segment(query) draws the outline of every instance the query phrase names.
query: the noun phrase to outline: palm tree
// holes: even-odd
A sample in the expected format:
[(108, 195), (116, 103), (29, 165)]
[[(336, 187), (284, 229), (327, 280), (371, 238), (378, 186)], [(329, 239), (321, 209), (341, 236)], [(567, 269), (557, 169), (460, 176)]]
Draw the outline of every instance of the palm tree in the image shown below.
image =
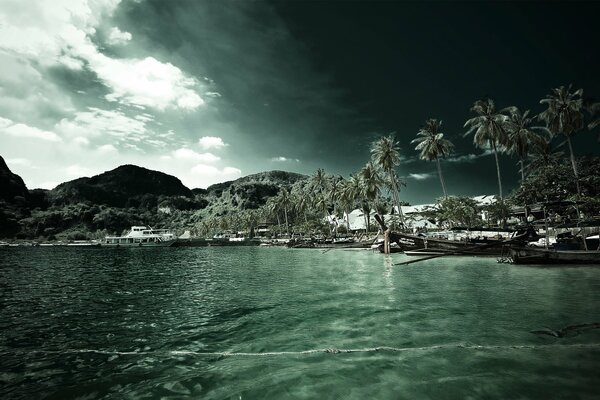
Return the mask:
[(291, 205), (291, 198), (289, 192), (284, 187), (279, 193), (275, 200), (277, 204), (279, 209), (283, 209), (285, 218), (286, 233), (289, 235), (288, 209)]
[(372, 160), (374, 161), (376, 165), (383, 169), (388, 176), (388, 180), (394, 201), (400, 215), (402, 224), (404, 224), (404, 219), (401, 208), (400, 202), (398, 182), (395, 171), (395, 169), (400, 163), (399, 145), (392, 134), (391, 136), (383, 137), (373, 143), (371, 149)]
[(583, 107), (583, 91), (581, 88), (571, 93), (571, 84), (568, 87), (562, 86), (552, 89), (552, 93), (548, 95), (544, 99), (540, 100), (540, 104), (545, 104), (548, 108), (539, 115), (539, 119), (545, 122), (548, 129), (554, 135), (561, 134), (565, 136), (569, 147), (571, 162), (575, 178), (578, 195), (581, 195), (577, 168), (571, 141), (571, 137), (584, 126), (582, 109)]
[(498, 157), (498, 147), (504, 146), (506, 139), (506, 133), (504, 129), (504, 125), (507, 117), (496, 110), (493, 100), (489, 99), (476, 101), (470, 110), (479, 115), (466, 121), (463, 127), (469, 127), (469, 129), (465, 134), (465, 136), (475, 132), (473, 141), (477, 147), (484, 149), (491, 148), (494, 153), (496, 162), (500, 201), (503, 201), (501, 175)]
[(370, 223), (370, 215), (371, 205), (378, 197), (384, 182), (377, 168), (371, 160), (360, 170), (361, 186), (361, 193), (363, 196), (363, 202), (362, 206), (363, 212), (366, 212), (367, 232), (369, 231)]
[(526, 168), (528, 174), (532, 173), (543, 167), (558, 165), (561, 159), (565, 154), (561, 151), (556, 151), (552, 146), (550, 137), (538, 136), (537, 140), (533, 141), (532, 151), (529, 157), (530, 161)]
[(517, 107), (509, 107), (505, 109), (508, 113), (508, 118), (505, 124), (505, 129), (507, 133), (506, 149), (509, 154), (514, 154), (519, 158), (521, 177), (521, 185), (523, 185), (525, 177), (525, 171), (524, 162), (528, 155), (531, 146), (543, 139), (535, 132), (543, 127), (531, 127), (533, 118), (528, 116), (530, 111), (526, 110), (523, 114)]
[(356, 180), (360, 186), (360, 180), (352, 175), (348, 180), (342, 180), (340, 183), (340, 194), (338, 199), (339, 203), (343, 210), (346, 215), (346, 222), (349, 233), (350, 231), (350, 225), (349, 214), (353, 208), (356, 202), (357, 195), (354, 186), (353, 180)]
[(436, 160), (437, 164), (438, 172), (444, 195), (444, 198), (448, 198), (445, 182), (443, 178), (440, 162), (440, 157), (446, 157), (451, 152), (453, 145), (450, 141), (444, 138), (444, 134), (440, 132), (442, 123), (442, 120), (430, 119), (426, 121), (426, 122), (424, 127), (417, 133), (417, 137), (410, 143), (418, 143), (414, 150), (420, 151), (420, 159), (430, 161)]

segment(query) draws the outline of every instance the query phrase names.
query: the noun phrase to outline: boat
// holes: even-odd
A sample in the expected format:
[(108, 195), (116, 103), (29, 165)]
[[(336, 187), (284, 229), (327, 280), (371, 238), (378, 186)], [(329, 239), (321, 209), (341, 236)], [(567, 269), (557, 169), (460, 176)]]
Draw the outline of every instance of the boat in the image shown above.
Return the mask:
[[(425, 250), (450, 253), (457, 252), (466, 255), (498, 255), (501, 251), (502, 246), (505, 242), (501, 239), (482, 239), (464, 238), (464, 240), (452, 240), (426, 236), (406, 234), (398, 232), (390, 232), (390, 243), (398, 246), (391, 252), (397, 252), (418, 251)], [(383, 244), (379, 248), (380, 252), (384, 251)], [(391, 245), (390, 249), (394, 248)]]
[(174, 234), (167, 230), (161, 229), (154, 229), (144, 226), (132, 226), (131, 230), (124, 236), (107, 236), (102, 242), (102, 246), (117, 247), (169, 247), (176, 243), (177, 240)]
[(511, 259), (514, 264), (595, 264), (600, 265), (600, 250), (561, 250), (554, 247), (547, 248), (543, 248), (531, 246), (510, 246)]

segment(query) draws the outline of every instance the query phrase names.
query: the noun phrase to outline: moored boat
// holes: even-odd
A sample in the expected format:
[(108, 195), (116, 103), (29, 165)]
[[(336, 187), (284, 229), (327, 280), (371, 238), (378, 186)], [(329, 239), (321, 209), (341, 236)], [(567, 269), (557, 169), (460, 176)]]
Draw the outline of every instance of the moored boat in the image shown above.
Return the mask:
[(595, 264), (600, 265), (600, 250), (562, 250), (555, 248), (544, 248), (529, 246), (525, 246), (519, 247), (511, 246), (510, 250), (512, 262), (516, 264)]
[(123, 236), (107, 236), (102, 242), (102, 246), (117, 247), (168, 247), (173, 245), (177, 240), (174, 234), (167, 230), (159, 229), (154, 229), (144, 226), (133, 226), (127, 234)]

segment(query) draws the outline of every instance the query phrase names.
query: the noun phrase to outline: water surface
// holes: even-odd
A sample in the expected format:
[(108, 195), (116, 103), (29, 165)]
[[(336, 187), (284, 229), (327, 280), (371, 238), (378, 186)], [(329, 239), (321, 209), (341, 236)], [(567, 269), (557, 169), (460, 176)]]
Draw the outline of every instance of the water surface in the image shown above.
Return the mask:
[(389, 399), (406, 398), (509, 398), (532, 399), (559, 398), (599, 398), (600, 329), (577, 332), (561, 339), (529, 332), (547, 327), (556, 329), (575, 324), (600, 322), (600, 267), (543, 268), (498, 264), (494, 258), (459, 257), (434, 259), (405, 266), (394, 266), (406, 256), (357, 251), (242, 247), (214, 248), (125, 249), (13, 248), (0, 250), (0, 398), (95, 399), (149, 398), (264, 399), (301, 398)]

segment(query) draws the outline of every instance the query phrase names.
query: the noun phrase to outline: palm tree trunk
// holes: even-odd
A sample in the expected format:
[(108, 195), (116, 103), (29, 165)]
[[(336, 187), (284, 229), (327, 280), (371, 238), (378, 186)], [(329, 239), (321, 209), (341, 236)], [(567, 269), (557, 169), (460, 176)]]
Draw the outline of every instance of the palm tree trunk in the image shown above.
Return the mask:
[[(523, 187), (524, 183), (524, 178), (525, 180), (524, 173), (524, 162), (523, 158), (520, 159), (521, 173), (521, 187)], [(524, 209), (525, 223), (529, 223), (528, 222), (527, 218), (528, 220), (527, 204), (525, 204)]]
[(287, 207), (284, 207), (284, 211), (286, 227), (286, 232), (288, 235), (289, 237), (289, 225), (288, 220)]
[(495, 141), (492, 141), (492, 146), (494, 151), (495, 159), (497, 170), (497, 174), (499, 189), (499, 196), (501, 201), (503, 201), (503, 196), (501, 179), (501, 175), (499, 163), (498, 154)]
[(571, 141), (570, 136), (567, 136), (567, 142), (569, 147), (570, 153), (570, 158), (575, 178), (575, 181), (578, 195), (580, 196), (581, 194), (579, 182), (578, 173), (575, 159)]
[(524, 176), (524, 160), (522, 159), (520, 159), (521, 173), (521, 186), (523, 186), (525, 177)]
[(403, 228), (405, 228), (405, 222), (403, 213), (401, 208), (398, 187), (397, 189), (397, 184), (394, 171), (391, 168), (388, 172), (389, 178), (391, 182), (392, 186), (392, 190), (394, 198), (394, 200), (398, 209), (398, 211)]
[(448, 197), (444, 179), (443, 176), (440, 163), (439, 157), (436, 157), (438, 172), (444, 195), (444, 198), (447, 199)]
[(350, 228), (349, 213), (347, 207), (346, 209), (346, 215), (347, 229), (347, 233), (350, 233)]

